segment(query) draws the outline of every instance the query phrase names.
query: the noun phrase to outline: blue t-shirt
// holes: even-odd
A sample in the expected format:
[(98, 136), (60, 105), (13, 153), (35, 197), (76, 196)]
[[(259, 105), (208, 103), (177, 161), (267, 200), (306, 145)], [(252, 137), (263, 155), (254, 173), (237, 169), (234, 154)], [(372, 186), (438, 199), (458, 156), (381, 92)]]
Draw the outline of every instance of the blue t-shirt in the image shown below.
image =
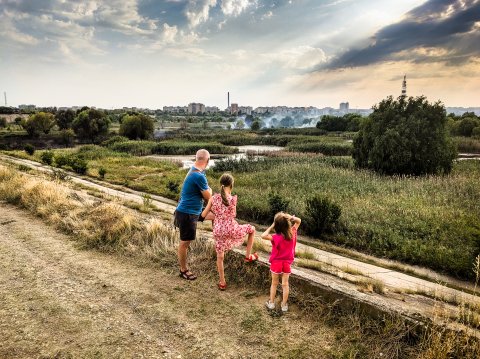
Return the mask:
[(193, 214), (197, 215), (201, 214), (202, 210), (203, 200), (202, 191), (208, 190), (208, 184), (207, 179), (204, 172), (197, 172), (198, 170), (192, 166), (185, 179), (183, 185), (180, 197), (180, 200), (177, 207), (177, 211), (189, 214)]

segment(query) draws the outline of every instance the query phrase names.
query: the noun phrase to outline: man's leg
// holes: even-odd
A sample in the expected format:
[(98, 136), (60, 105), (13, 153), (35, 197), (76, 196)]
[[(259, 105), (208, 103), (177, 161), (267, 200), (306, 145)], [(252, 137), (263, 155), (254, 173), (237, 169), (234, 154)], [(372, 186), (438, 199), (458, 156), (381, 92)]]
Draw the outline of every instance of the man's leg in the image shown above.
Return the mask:
[(190, 241), (180, 241), (180, 243), (178, 249), (178, 259), (181, 271), (184, 272), (188, 269), (187, 264), (187, 254), (190, 243)]

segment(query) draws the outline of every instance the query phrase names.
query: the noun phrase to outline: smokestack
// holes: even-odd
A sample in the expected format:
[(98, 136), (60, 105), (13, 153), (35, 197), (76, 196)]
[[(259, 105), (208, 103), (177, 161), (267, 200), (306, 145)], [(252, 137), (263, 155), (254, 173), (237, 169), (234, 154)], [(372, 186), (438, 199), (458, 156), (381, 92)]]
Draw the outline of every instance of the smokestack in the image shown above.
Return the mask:
[(230, 108), (230, 105), (229, 92), (227, 92), (227, 108)]
[(7, 96), (6, 92), (4, 92), (5, 106), (6, 108), (7, 106)]

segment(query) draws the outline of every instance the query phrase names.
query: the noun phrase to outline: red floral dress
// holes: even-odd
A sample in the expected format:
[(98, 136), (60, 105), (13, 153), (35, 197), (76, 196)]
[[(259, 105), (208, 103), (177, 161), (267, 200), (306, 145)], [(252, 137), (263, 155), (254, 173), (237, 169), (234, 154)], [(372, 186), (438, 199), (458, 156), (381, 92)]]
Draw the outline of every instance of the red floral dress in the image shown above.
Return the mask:
[(222, 201), (222, 198), (220, 194), (214, 194), (212, 198), (212, 204), (211, 211), (215, 213), (215, 218), (213, 222), (213, 234), (215, 241), (215, 247), (217, 252), (225, 252), (230, 250), (234, 247), (239, 246), (243, 243), (246, 234), (253, 233), (255, 228), (249, 224), (239, 225), (235, 219), (236, 215), (237, 196), (229, 196), (228, 201), (229, 199), (230, 206), (225, 206)]

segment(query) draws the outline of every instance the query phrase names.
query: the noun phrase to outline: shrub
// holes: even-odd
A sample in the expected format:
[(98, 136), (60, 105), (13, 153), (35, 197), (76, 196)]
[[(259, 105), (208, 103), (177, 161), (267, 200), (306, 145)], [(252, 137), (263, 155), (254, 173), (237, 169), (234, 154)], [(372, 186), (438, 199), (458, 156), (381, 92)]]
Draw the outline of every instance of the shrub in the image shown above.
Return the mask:
[(85, 160), (77, 156), (74, 156), (71, 160), (70, 165), (73, 171), (79, 174), (83, 174), (82, 175), (86, 174), (88, 168), (87, 163)]
[(306, 208), (304, 216), (305, 226), (307, 233), (315, 237), (319, 237), (326, 232), (332, 232), (337, 224), (341, 213), (341, 207), (325, 196), (316, 195), (306, 200)]
[(105, 168), (101, 167), (100, 167), (98, 171), (99, 175), (101, 179), (104, 179), (107, 172)]
[(42, 162), (47, 165), (51, 165), (53, 161), (54, 155), (53, 151), (48, 150), (43, 152), (40, 157)]
[(64, 154), (57, 154), (54, 159), (55, 159), (55, 163), (56, 167), (63, 168), (66, 166), (70, 166), (71, 160), (69, 156)]
[(5, 117), (0, 117), (0, 128), (5, 128), (7, 125), (7, 121)]
[(439, 102), (431, 104), (422, 96), (415, 98), (411, 97), (407, 99), (401, 96), (396, 100), (390, 97), (382, 101), (374, 107), (374, 111), (367, 120), (362, 123), (361, 129), (354, 141), (353, 157), (357, 166), (371, 169), (384, 174), (404, 174), (408, 175), (445, 174), (451, 171), (456, 154), (456, 150), (447, 130), (447, 120), (444, 106)]
[(34, 146), (30, 144), (26, 144), (24, 148), (25, 152), (31, 156), (34, 154), (35, 150)]
[(270, 208), (270, 213), (272, 217), (277, 213), (280, 212), (286, 212), (288, 208), (290, 201), (286, 199), (277, 193), (273, 192), (271, 192), (268, 196), (268, 200)]
[(177, 182), (172, 181), (168, 181), (166, 188), (170, 191), (176, 194), (180, 193), (179, 192), (180, 184)]
[(128, 138), (123, 136), (117, 135), (115, 135), (106, 140), (101, 143), (102, 146), (108, 147), (113, 144), (119, 142), (123, 142), (128, 141)]

